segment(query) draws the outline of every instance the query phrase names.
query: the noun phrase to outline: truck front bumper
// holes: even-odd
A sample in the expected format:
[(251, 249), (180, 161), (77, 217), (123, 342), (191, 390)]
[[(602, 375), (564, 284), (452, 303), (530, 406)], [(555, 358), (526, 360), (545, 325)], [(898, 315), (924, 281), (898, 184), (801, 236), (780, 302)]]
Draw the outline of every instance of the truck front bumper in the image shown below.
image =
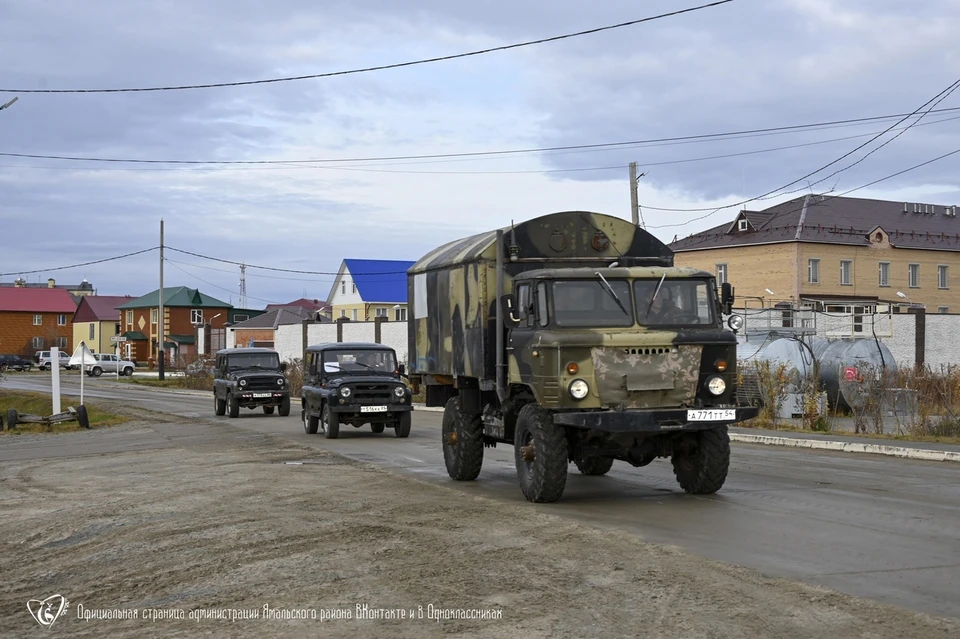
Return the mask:
[(614, 433), (654, 433), (705, 430), (725, 424), (730, 424), (757, 417), (759, 409), (755, 407), (738, 407), (734, 408), (690, 409), (642, 409), (554, 413), (554, 424)]

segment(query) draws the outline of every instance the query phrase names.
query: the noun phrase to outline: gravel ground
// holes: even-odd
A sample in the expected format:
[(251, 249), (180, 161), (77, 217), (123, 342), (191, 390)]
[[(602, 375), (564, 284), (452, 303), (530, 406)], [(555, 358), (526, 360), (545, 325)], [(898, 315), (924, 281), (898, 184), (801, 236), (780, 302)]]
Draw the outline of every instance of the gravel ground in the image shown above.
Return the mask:
[[(74, 636), (146, 637), (197, 636), (264, 637), (342, 636), (427, 637), (461, 634), (478, 637), (778, 637), (960, 637), (960, 621), (936, 619), (691, 556), (673, 548), (647, 544), (626, 533), (605, 532), (539, 513), (533, 504), (505, 504), (462, 494), (285, 440), (238, 429), (184, 421), (175, 425), (141, 421), (114, 429), (47, 436), (52, 446), (111, 436), (162, 435), (172, 448), (5, 463), (0, 470), (0, 636), (33, 637), (45, 633), (27, 611), (27, 601), (62, 594), (70, 603), (48, 632)], [(135, 619), (97, 618), (134, 613)]]

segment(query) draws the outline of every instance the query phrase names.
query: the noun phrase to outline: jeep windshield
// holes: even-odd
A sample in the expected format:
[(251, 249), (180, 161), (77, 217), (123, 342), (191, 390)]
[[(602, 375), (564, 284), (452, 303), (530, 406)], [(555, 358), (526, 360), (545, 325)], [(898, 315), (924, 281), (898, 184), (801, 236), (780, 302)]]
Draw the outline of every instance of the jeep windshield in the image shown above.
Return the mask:
[(280, 369), (278, 353), (247, 353), (245, 354), (234, 354), (229, 356), (228, 361), (228, 370), (255, 369), (276, 370)]
[(637, 280), (633, 284), (637, 316), (640, 324), (646, 326), (714, 326), (715, 297), (706, 280), (694, 279), (659, 279)]
[(553, 321), (557, 326), (568, 327), (625, 327), (634, 325), (634, 318), (629, 283), (624, 280), (598, 278), (594, 280), (586, 279), (552, 281), (553, 313)]
[(393, 375), (397, 369), (395, 354), (388, 350), (359, 349), (355, 350), (344, 350), (328, 351), (323, 354), (323, 369), (325, 373), (358, 374), (386, 374)]

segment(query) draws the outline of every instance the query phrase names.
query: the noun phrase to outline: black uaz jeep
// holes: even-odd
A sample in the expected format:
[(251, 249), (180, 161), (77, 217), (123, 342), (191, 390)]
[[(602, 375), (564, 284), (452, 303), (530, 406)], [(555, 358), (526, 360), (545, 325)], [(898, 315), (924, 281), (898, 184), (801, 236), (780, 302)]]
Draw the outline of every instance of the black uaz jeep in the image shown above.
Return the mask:
[(331, 343), (307, 347), (304, 362), (304, 380), (301, 395), (303, 424), (307, 434), (315, 434), (321, 426), (326, 439), (338, 438), (340, 424), (349, 424), (357, 428), (369, 422), (374, 433), (382, 433), (386, 427), (391, 427), (399, 438), (408, 437), (411, 429), (412, 393), (403, 382), (404, 368), (402, 364), (398, 364), (395, 351), (387, 346), (375, 343)]
[(283, 372), (286, 367), (285, 362), (280, 362), (278, 353), (271, 349), (263, 348), (236, 348), (220, 350), (216, 354), (214, 379), (215, 415), (225, 415), (229, 406), (229, 416), (233, 418), (238, 417), (240, 407), (251, 408), (262, 407), (265, 414), (272, 414), (277, 407), (280, 416), (288, 416), (290, 412), (290, 388)]

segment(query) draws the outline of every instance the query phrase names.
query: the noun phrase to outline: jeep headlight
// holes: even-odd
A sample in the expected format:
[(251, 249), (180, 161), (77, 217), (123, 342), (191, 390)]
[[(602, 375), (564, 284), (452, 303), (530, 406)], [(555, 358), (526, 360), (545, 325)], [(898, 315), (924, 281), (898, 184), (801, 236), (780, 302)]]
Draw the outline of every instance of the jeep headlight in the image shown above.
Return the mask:
[(352, 390), (348, 387), (342, 387), (340, 390), (340, 395), (345, 398), (346, 398), (350, 397)]
[(394, 388), (394, 393), (395, 397), (399, 399), (403, 397), (405, 393), (405, 389), (401, 386), (398, 386)]
[(278, 386), (282, 387), (283, 386), (285, 381), (284, 378), (278, 378), (277, 381)]
[(585, 398), (589, 391), (589, 385), (582, 379), (575, 379), (568, 385), (568, 391), (572, 398), (576, 400), (581, 400)]
[(247, 381), (246, 379), (243, 379), (239, 380), (239, 384), (242, 388), (243, 387), (247, 385)]
[(718, 396), (723, 394), (726, 389), (726, 382), (721, 377), (715, 376), (710, 378), (707, 384), (707, 388), (711, 394)]

